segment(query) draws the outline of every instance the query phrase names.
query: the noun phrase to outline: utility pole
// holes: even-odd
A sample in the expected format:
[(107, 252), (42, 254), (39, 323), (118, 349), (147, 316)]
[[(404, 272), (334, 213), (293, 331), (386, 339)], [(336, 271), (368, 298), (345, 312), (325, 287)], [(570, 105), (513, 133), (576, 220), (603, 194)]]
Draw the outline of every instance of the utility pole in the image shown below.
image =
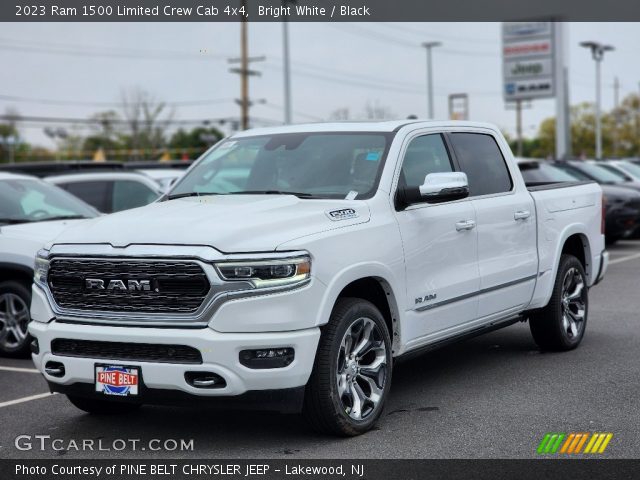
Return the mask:
[[(291, 89), (290, 61), (289, 42), (289, 31), (288, 14), (284, 13), (282, 25), (283, 25), (283, 57), (284, 95), (284, 123), (288, 125), (292, 123), (292, 112)], [(296, 0), (282, 0), (282, 7), (288, 7), (288, 4), (294, 4)]]
[(517, 156), (522, 158), (523, 154), (523, 146), (522, 123), (522, 99), (518, 98), (516, 101), (516, 125), (517, 147)]
[[(252, 103), (249, 97), (249, 76), (259, 76), (260, 72), (249, 69), (249, 62), (262, 61), (266, 57), (248, 57), (248, 26), (247, 17), (243, 15), (241, 19), (241, 35), (240, 44), (241, 54), (240, 58), (229, 59), (228, 63), (240, 63), (240, 67), (230, 69), (230, 72), (239, 74), (241, 81), (241, 98), (235, 101), (241, 106), (240, 125), (240, 129), (245, 130), (249, 128), (249, 108)], [(241, 0), (241, 10), (246, 13), (246, 0)]]
[(617, 155), (619, 143), (619, 110), (618, 112), (619, 104), (619, 94), (620, 84), (617, 75), (614, 79), (614, 120), (613, 143), (613, 156), (616, 157)]
[(638, 105), (636, 123), (636, 134), (637, 150), (636, 154), (640, 159), (640, 81), (638, 84), (639, 89), (638, 90)]
[(596, 110), (595, 114), (596, 118), (596, 159), (602, 159), (602, 145), (601, 122), (601, 64), (605, 52), (614, 50), (614, 47), (609, 45), (604, 45), (596, 42), (588, 41), (586, 42), (581, 42), (580, 45), (591, 50), (593, 60), (595, 61), (596, 71)]
[(442, 42), (433, 41), (431, 42), (425, 42), (421, 45), (426, 49), (427, 55), (427, 86), (428, 118), (433, 120), (434, 116), (434, 108), (433, 89), (432, 66), (432, 53), (431, 55), (432, 48), (437, 47), (442, 45)]

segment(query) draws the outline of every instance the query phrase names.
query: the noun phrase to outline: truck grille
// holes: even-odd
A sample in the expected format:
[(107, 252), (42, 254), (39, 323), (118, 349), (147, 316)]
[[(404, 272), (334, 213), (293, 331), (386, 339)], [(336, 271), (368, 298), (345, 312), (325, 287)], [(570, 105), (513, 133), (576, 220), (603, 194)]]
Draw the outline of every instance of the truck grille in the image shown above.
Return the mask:
[(61, 308), (78, 310), (164, 314), (188, 314), (197, 311), (204, 301), (209, 291), (210, 285), (205, 273), (198, 263), (185, 261), (167, 261), (112, 259), (55, 259), (51, 261), (48, 277), (48, 285), (55, 301)]
[(202, 357), (200, 351), (190, 346), (134, 343), (110, 342), (64, 339), (54, 339), (51, 344), (53, 355), (125, 361), (143, 361), (165, 363), (188, 364), (202, 364)]

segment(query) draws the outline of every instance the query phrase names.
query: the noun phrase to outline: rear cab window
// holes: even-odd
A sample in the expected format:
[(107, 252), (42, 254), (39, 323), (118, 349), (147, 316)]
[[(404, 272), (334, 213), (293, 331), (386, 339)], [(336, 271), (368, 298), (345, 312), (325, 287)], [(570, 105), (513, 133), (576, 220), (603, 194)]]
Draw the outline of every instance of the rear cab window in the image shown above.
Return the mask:
[(467, 174), (471, 197), (511, 192), (514, 185), (507, 164), (495, 139), (492, 135), (483, 133), (461, 133), (455, 132), (448, 135), (459, 163), (461, 171)]

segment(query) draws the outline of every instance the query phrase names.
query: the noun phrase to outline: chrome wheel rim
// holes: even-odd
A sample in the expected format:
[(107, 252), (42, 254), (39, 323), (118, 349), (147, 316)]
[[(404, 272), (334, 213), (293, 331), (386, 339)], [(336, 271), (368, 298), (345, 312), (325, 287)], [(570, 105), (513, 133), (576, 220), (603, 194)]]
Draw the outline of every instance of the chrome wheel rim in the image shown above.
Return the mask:
[(586, 314), (586, 303), (585, 299), (586, 291), (584, 279), (577, 268), (572, 268), (567, 271), (563, 280), (562, 289), (562, 324), (563, 330), (569, 339), (573, 340), (579, 337), (584, 327), (584, 322)]
[(28, 324), (30, 319), (28, 307), (21, 297), (12, 293), (5, 293), (0, 295), (0, 346), (9, 350), (18, 348), (22, 346), (26, 340), (28, 333), (27, 334)]
[(341, 342), (337, 360), (336, 379), (338, 396), (345, 413), (353, 420), (365, 420), (375, 412), (383, 399), (384, 389), (387, 377), (387, 350), (381, 330), (375, 322), (368, 318), (358, 318), (347, 329)]

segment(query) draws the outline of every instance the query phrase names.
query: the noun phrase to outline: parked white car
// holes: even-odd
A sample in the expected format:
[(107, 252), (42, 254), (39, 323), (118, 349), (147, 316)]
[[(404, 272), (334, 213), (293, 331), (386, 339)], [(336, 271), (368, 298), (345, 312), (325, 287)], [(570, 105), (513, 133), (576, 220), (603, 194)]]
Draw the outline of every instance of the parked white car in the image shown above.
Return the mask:
[(546, 350), (568, 350), (577, 347), (584, 335), (589, 309), (589, 288), (603, 278), (608, 261), (602, 228), (602, 188), (593, 182), (551, 184), (527, 188), (506, 142), (498, 129), (485, 123), (404, 121), (398, 122), (301, 125), (245, 131), (217, 144), (194, 165), (164, 199), (145, 207), (91, 220), (66, 231), (38, 253), (30, 330), (38, 343), (32, 358), (53, 391), (65, 393), (75, 406), (92, 413), (127, 411), (148, 403), (193, 401), (197, 398), (233, 402), (262, 399), (259, 409), (301, 410), (319, 431), (354, 436), (370, 429), (381, 413), (391, 385), (393, 364), (398, 358), (528, 319), (537, 345)]
[(18, 356), (27, 354), (30, 342), (27, 333), (34, 261), (36, 252), (70, 225), (78, 223), (78, 219), (95, 217), (98, 213), (90, 206), (60, 189), (33, 177), (7, 173), (0, 173), (0, 355), (13, 355)]
[(130, 172), (96, 172), (94, 173), (80, 173), (60, 175), (46, 177), (45, 180), (65, 190), (84, 201), (103, 213), (111, 213), (138, 207), (146, 205), (154, 201), (164, 192), (161, 186), (153, 179), (140, 173)]

